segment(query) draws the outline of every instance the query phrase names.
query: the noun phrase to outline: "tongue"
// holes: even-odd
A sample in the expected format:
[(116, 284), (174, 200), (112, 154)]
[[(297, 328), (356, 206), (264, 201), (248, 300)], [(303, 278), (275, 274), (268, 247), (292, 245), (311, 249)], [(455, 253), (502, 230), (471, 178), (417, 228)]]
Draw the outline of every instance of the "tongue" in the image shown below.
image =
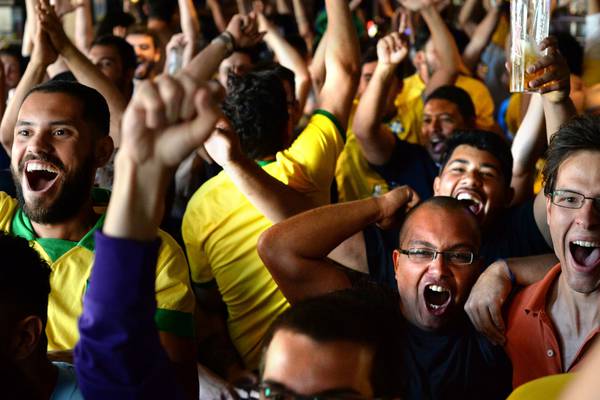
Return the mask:
[(51, 172), (45, 171), (33, 171), (27, 173), (27, 177), (29, 184), (30, 188), (35, 191), (41, 191), (49, 187), (57, 176), (56, 174)]
[(574, 258), (577, 263), (586, 267), (592, 267), (596, 265), (600, 259), (600, 248), (589, 248), (575, 245), (572, 253)]
[(480, 204), (471, 200), (460, 200), (472, 213), (476, 215), (480, 212), (481, 208)]

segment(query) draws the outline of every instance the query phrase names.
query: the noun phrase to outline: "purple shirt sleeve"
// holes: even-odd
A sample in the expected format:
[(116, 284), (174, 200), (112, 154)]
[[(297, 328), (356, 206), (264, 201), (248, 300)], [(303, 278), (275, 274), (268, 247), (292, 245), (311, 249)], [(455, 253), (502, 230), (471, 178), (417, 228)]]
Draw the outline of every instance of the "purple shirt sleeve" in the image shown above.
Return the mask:
[(161, 345), (154, 321), (156, 308), (155, 291), (155, 269), (160, 241), (148, 242), (111, 238), (96, 231), (95, 242), (95, 259), (79, 322), (80, 339), (74, 350), (75, 365), (81, 391), (86, 399), (118, 399), (122, 398), (169, 399), (184, 398), (183, 391), (176, 382), (173, 369)]

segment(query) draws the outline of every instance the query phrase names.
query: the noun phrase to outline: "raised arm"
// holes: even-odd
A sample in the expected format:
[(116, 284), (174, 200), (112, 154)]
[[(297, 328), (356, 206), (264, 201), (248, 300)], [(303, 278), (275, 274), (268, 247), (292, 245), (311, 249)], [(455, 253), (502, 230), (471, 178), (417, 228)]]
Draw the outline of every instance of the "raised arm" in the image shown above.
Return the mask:
[[(154, 272), (158, 250), (157, 232), (164, 210), (165, 195), (174, 167), (209, 136), (220, 113), (206, 89), (197, 87), (192, 79), (181, 76), (179, 80), (162, 76), (154, 82), (145, 81), (137, 90), (123, 118), (123, 130), (127, 132), (115, 161), (115, 180), (102, 234), (98, 234), (96, 254), (92, 275), (93, 283), (85, 295), (83, 315), (80, 320), (80, 339), (75, 351), (77, 373), (81, 390), (86, 398), (93, 399), (120, 398), (124, 396), (136, 398), (184, 398), (183, 391), (161, 345), (154, 321), (154, 313), (156, 309)], [(117, 289), (126, 294), (117, 300), (113, 294)], [(187, 398), (197, 398), (197, 391)]]
[(218, 0), (207, 0), (207, 5), (210, 10), (214, 22), (218, 30), (222, 33), (227, 27), (227, 23), (223, 15), (222, 9), (220, 5)]
[(359, 102), (353, 121), (353, 130), (360, 146), (362, 153), (368, 162), (375, 165), (383, 165), (388, 162), (393, 152), (395, 140), (394, 135), (391, 131), (382, 126), (382, 120), (392, 81), (397, 67), (405, 58), (408, 52), (406, 40), (400, 33), (395, 32), (379, 40), (377, 45), (378, 63), (371, 79)]
[(200, 36), (200, 24), (196, 10), (192, 0), (178, 0), (181, 30), (185, 38), (185, 46), (183, 52), (183, 65), (187, 65), (192, 59), (195, 53), (198, 40)]
[(352, 104), (356, 91), (360, 66), (358, 37), (351, 16), (347, 1), (343, 0), (326, 0), (326, 7), (328, 19), (327, 40), (325, 51), (325, 61), (326, 75), (323, 87), (320, 93), (320, 107), (334, 115), (341, 125), (343, 130), (346, 129)]
[(514, 162), (511, 186), (514, 190), (514, 194), (512, 204), (519, 204), (525, 200), (529, 199), (533, 193), (533, 185), (535, 177), (535, 166), (536, 162), (543, 152), (546, 147), (546, 139), (542, 99), (540, 95), (534, 94), (530, 100), (526, 114), (516, 134), (511, 147)]
[(326, 73), (325, 62), (325, 58), (327, 39), (327, 31), (325, 31), (319, 43), (309, 66), (309, 70), (311, 78), (313, 88), (314, 92), (318, 95), (321, 91), (322, 88), (325, 81)]
[(287, 42), (284, 37), (280, 35), (275, 26), (260, 12), (257, 16), (260, 31), (266, 33), (264, 39), (275, 55), (279, 63), (293, 72), (295, 77), (295, 88), (296, 98), (299, 104), (299, 108), (303, 111), (311, 85), (310, 75), (308, 69), (304, 60), (294, 47)]
[[(9, 102), (3, 116), (0, 128), (0, 137), (3, 146), (9, 156), (11, 153), (14, 133), (14, 129), (17, 119), (19, 110), (24, 99), (28, 92), (35, 86), (43, 82), (46, 75), (46, 68), (57, 60), (57, 53), (54, 49), (46, 32), (38, 27), (36, 30), (35, 45), (32, 52), (30, 61), (23, 75), (16, 88), (13, 96)], [(35, 13), (29, 17), (35, 19)]]
[(95, 89), (105, 98), (109, 106), (111, 117), (110, 134), (115, 144), (115, 147), (119, 147), (120, 139), (120, 122), (127, 103), (117, 87), (83, 54), (77, 48), (66, 35), (64, 31), (61, 23), (53, 9), (49, 4), (47, 0), (41, 0), (38, 4), (37, 10), (40, 20), (41, 28), (47, 33), (54, 48), (63, 58), (70, 70), (75, 76), (80, 83)]
[(453, 37), (446, 24), (435, 7), (432, 1), (428, 0), (403, 0), (402, 4), (407, 8), (414, 11), (419, 11), (431, 33), (431, 39), (438, 56), (439, 66), (429, 78), (424, 95), (425, 97), (439, 87), (445, 85), (453, 84), (461, 66), (461, 58)]
[[(372, 223), (389, 224), (400, 214), (404, 214), (406, 207), (412, 206), (417, 197), (409, 187), (402, 187), (391, 191), (380, 197), (320, 207), (298, 215), (275, 225), (261, 235), (258, 244), (258, 252), (282, 292), (290, 302), (294, 303), (302, 299), (349, 287), (351, 282), (342, 266), (368, 273), (363, 239), (360, 232)], [(345, 258), (332, 259), (328, 258), (335, 249), (350, 238), (354, 238), (358, 246), (363, 245), (362, 249), (356, 248)], [(348, 265), (347, 260), (356, 265)]]
[(313, 206), (307, 197), (271, 176), (266, 172), (254, 161), (247, 158), (242, 152), (239, 139), (226, 120), (222, 119), (217, 125), (217, 129), (206, 142), (204, 146), (211, 158), (221, 166), (235, 185), (254, 206), (262, 214), (274, 224), (298, 213), (309, 209)]
[(490, 8), (483, 20), (478, 24), (473, 33), (467, 46), (463, 52), (462, 57), (465, 66), (472, 72), (476, 69), (482, 53), (488, 45), (500, 18), (502, 2), (498, 2), (496, 6)]
[(230, 55), (235, 48), (241, 48), (250, 47), (256, 44), (262, 40), (263, 35), (258, 32), (258, 25), (256, 19), (253, 15), (238, 15), (233, 17), (229, 23), (226, 30), (195, 56), (187, 66), (183, 68), (186, 73), (195, 79), (198, 83), (208, 81), (216, 72), (221, 62)]
[(311, 24), (307, 17), (305, 8), (302, 0), (293, 0), (293, 6), (295, 18), (299, 33), (306, 43), (308, 49), (311, 49), (312, 47), (314, 36), (311, 26)]
[(458, 26), (466, 33), (472, 38), (474, 32), (476, 28), (476, 24), (472, 20), (472, 16), (474, 11), (478, 4), (478, 0), (466, 0), (463, 4), (459, 12), (458, 19)]
[(91, 0), (81, 0), (81, 2), (74, 11), (75, 15), (75, 43), (77, 47), (83, 54), (87, 54), (94, 37), (91, 4)]

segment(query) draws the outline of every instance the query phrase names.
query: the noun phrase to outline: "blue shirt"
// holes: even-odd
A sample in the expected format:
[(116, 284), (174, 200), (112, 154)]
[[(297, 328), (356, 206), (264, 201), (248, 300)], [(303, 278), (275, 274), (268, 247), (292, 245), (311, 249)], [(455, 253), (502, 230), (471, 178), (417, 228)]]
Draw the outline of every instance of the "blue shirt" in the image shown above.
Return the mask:
[(49, 400), (84, 400), (84, 398), (79, 390), (74, 366), (70, 364), (62, 362), (54, 362), (52, 364), (58, 368), (58, 376), (55, 388)]

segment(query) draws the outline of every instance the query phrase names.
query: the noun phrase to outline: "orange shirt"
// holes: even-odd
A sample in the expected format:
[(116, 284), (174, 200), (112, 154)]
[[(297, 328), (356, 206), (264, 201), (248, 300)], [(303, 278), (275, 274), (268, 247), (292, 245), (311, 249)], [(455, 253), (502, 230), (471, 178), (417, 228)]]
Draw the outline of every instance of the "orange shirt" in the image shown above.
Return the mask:
[(588, 335), (583, 344), (578, 350), (575, 360), (568, 370), (564, 367), (561, 355), (558, 334), (549, 315), (546, 310), (546, 304), (554, 284), (558, 281), (561, 271), (560, 264), (556, 264), (541, 281), (526, 287), (517, 294), (510, 305), (507, 320), (506, 342), (505, 349), (513, 365), (513, 387), (517, 387), (529, 381), (545, 376), (571, 371), (577, 368), (594, 339), (600, 331), (600, 327), (598, 327)]

